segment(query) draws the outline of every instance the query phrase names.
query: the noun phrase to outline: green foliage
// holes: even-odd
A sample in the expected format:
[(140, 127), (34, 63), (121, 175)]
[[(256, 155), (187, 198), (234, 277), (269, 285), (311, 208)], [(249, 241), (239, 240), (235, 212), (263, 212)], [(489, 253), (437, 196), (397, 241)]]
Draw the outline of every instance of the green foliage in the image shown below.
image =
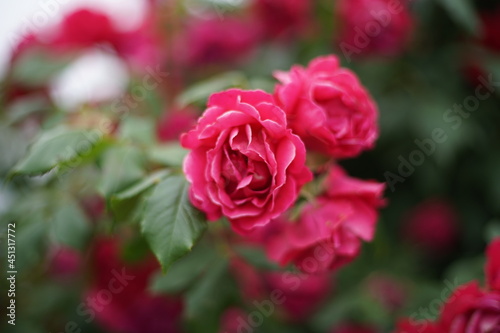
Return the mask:
[(205, 104), (209, 96), (213, 93), (225, 90), (229, 88), (240, 87), (247, 85), (246, 77), (240, 72), (227, 72), (193, 85), (182, 93), (178, 98), (179, 105), (184, 106), (197, 103)]
[(177, 143), (169, 143), (159, 146), (152, 146), (148, 151), (148, 156), (151, 161), (158, 163), (165, 166), (176, 167), (181, 167), (184, 159), (188, 152), (187, 150), (183, 148)]
[(60, 57), (58, 59), (54, 59), (53, 55), (48, 54), (41, 50), (32, 50), (34, 51), (24, 53), (17, 62), (12, 71), (12, 78), (17, 82), (29, 86), (41, 86), (52, 79), (54, 76), (69, 64), (73, 57), (72, 55)]
[(86, 217), (82, 211), (74, 201), (63, 198), (52, 215), (52, 221), (50, 221), (51, 227), (50, 233), (54, 243), (60, 243), (80, 250), (84, 250), (89, 239), (91, 229)]
[(155, 293), (173, 294), (183, 292), (193, 285), (200, 277), (202, 273), (210, 269), (215, 261), (219, 260), (213, 250), (205, 245), (206, 246), (200, 245), (194, 248), (192, 252), (187, 255), (181, 260), (174, 263), (167, 272), (166, 274), (159, 272), (154, 278), (151, 285), (151, 291)]
[(121, 191), (141, 179), (145, 174), (143, 167), (145, 161), (143, 153), (138, 148), (131, 146), (117, 146), (108, 150), (103, 154), (101, 163), (102, 171), (101, 178), (98, 185), (98, 190), (104, 197), (108, 198), (113, 194)]
[(93, 149), (99, 145), (103, 140), (102, 134), (97, 131), (75, 130), (63, 127), (57, 127), (41, 134), (30, 148), (27, 155), (21, 161), (17, 163), (13, 169), (13, 174), (19, 174), (36, 175), (46, 173), (57, 166), (62, 167), (72, 167), (81, 164), (83, 158), (91, 154)]
[(480, 35), (480, 24), (471, 0), (438, 0), (439, 3), (447, 10), (449, 14), (455, 21), (469, 32), (476, 35)]
[(189, 252), (206, 229), (206, 223), (202, 213), (193, 207), (189, 201), (187, 192), (188, 184), (182, 175), (171, 175), (156, 186), (151, 195), (146, 201), (144, 217), (141, 223), (143, 233), (148, 241), (153, 252), (159, 260), (164, 271), (167, 271), (170, 266), (177, 260)]

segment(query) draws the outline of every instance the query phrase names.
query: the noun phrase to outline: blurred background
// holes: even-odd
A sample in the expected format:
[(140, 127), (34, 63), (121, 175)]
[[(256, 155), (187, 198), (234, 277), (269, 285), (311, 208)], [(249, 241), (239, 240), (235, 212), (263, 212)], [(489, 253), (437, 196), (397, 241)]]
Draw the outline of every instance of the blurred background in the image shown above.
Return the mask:
[[(488, 0), (111, 0), (24, 0), (0, 3), (0, 41), (0, 164), (1, 270), (7, 272), (7, 223), (16, 223), (16, 326), (6, 324), (6, 306), (1, 307), (1, 332), (106, 332), (117, 333), (196, 332), (390, 332), (399, 317), (414, 315), (417, 320), (437, 317), (444, 293), (473, 278), (483, 282), (484, 246), (500, 233), (500, 1)], [(361, 256), (349, 266), (325, 276), (300, 276), (300, 288), (288, 291), (278, 270), (258, 251), (227, 235), (227, 243), (213, 247), (213, 238), (226, 232), (213, 225), (195, 250), (163, 276), (140, 232), (141, 209), (155, 175), (166, 167), (179, 168), (184, 153), (178, 144), (179, 135), (193, 125), (211, 93), (232, 87), (273, 91), (275, 82), (271, 73), (299, 64), (305, 66), (313, 57), (334, 53), (341, 59), (342, 65), (353, 70), (377, 102), (380, 115), (380, 136), (376, 148), (355, 159), (340, 162), (353, 176), (386, 182), (388, 203), (381, 213), (375, 240), (364, 248)], [(268, 315), (256, 305), (277, 289), (285, 291), (286, 301)], [(7, 305), (8, 280), (0, 280), (0, 300)], [(227, 244), (235, 245), (239, 254), (228, 259), (224, 253)], [(26, 157), (28, 146), (40, 152)], [(13, 167), (32, 176), (12, 174)], [(238, 318), (247, 318), (242, 329)]]

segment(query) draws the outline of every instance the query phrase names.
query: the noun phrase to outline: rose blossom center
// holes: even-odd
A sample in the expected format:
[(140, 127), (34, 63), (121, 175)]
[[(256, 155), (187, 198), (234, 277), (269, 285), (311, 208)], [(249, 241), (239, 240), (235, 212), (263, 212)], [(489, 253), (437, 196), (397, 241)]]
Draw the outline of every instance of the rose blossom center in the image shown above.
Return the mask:
[(227, 145), (224, 150), (222, 165), (221, 175), (225, 183), (225, 192), (235, 199), (243, 199), (249, 196), (253, 196), (265, 193), (271, 184), (271, 175), (268, 167), (265, 162), (252, 159), (239, 151), (233, 150)]

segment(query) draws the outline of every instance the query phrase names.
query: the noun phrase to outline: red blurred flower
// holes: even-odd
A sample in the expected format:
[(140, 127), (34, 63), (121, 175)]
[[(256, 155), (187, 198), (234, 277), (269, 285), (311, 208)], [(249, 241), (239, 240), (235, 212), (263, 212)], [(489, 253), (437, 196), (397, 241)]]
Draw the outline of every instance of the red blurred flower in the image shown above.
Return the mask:
[(388, 275), (376, 273), (367, 278), (366, 284), (369, 294), (389, 311), (395, 311), (401, 308), (404, 304), (407, 294), (405, 289), (401, 282), (394, 278)]
[(66, 16), (61, 24), (55, 37), (51, 42), (50, 46), (57, 49), (65, 51), (77, 51), (103, 44), (111, 46), (117, 53), (121, 57), (130, 64), (139, 69), (143, 69), (149, 66), (154, 66), (158, 65), (162, 58), (161, 47), (161, 39), (155, 31), (154, 19), (154, 15), (148, 15), (137, 29), (130, 31), (122, 31), (115, 26), (109, 16), (96, 10), (86, 9), (78, 9)]
[(452, 251), (457, 241), (458, 235), (458, 217), (453, 207), (447, 202), (441, 199), (430, 199), (420, 204), (410, 211), (406, 219), (403, 231), (405, 238), (421, 248), (433, 256), (440, 256), (445, 255)]
[(494, 240), (489, 246), (487, 250), (487, 258), (486, 273), (488, 286), (492, 289), (494, 289), (500, 292), (500, 237)]
[(340, 0), (337, 4), (337, 9), (340, 20), (339, 45), (345, 56), (349, 59), (353, 56), (362, 55), (374, 55), (391, 56), (399, 54), (407, 45), (410, 39), (414, 26), (412, 17), (408, 9), (406, 0)]
[(312, 25), (312, 4), (310, 0), (254, 0), (254, 9), (259, 26), (262, 28), (262, 34), (264, 38), (279, 39), (286, 39), (295, 37), (299, 35)]
[(57, 279), (64, 280), (70, 279), (74, 277), (78, 274), (81, 269), (82, 265), (82, 258), (81, 254), (77, 251), (71, 248), (67, 247), (60, 247), (52, 250), (49, 255), (49, 269), (50, 275)]
[(340, 167), (335, 167), (330, 174), (325, 184), (327, 190), (312, 203), (304, 205), (298, 222), (290, 223), (278, 221), (272, 222), (281, 226), (283, 230), (267, 241), (267, 248), (268, 256), (282, 265), (293, 262), (301, 271), (308, 273), (321, 272), (338, 268), (352, 261), (359, 253), (362, 241), (369, 241), (373, 240), (378, 214), (377, 209), (383, 205), (382, 195), (385, 185), (371, 181), (364, 181), (349, 177)]
[(231, 269), (236, 278), (243, 295), (244, 299), (251, 301), (254, 306), (264, 307), (268, 310), (272, 309), (279, 308), (288, 321), (300, 321), (306, 319), (326, 297), (331, 290), (330, 277), (326, 274), (314, 275), (294, 274), (287, 272), (261, 272), (241, 259), (237, 258), (232, 260)]
[(500, 52), (500, 40), (499, 36), (500, 32), (500, 6), (494, 10), (481, 12), (480, 16), (482, 23), (482, 37), (480, 40), (482, 44), (492, 50)]
[(53, 43), (61, 47), (72, 48), (90, 47), (100, 43), (108, 43), (116, 47), (121, 36), (113, 24), (110, 18), (105, 14), (98, 11), (87, 9), (78, 9), (66, 16), (60, 26), (58, 34)]
[(176, 140), (179, 140), (181, 134), (191, 129), (196, 123), (198, 116), (197, 112), (191, 108), (185, 108), (183, 109), (179, 109), (169, 110), (164, 113), (159, 121), (157, 125), (157, 137), (159, 141), (164, 142)]
[(148, 283), (152, 273), (158, 270), (158, 264), (152, 256), (138, 263), (127, 263), (120, 258), (119, 247), (117, 241), (110, 239), (101, 239), (96, 242), (93, 253), (94, 281), (86, 297), (87, 304), (92, 310), (99, 323), (108, 331), (119, 333), (154, 333), (159, 332), (172, 333), (179, 332), (178, 325), (178, 320), (182, 310), (182, 305), (179, 300), (162, 296), (155, 296), (148, 293)]
[(480, 290), (476, 282), (472, 282), (465, 285), (458, 287), (443, 308), (439, 319), (437, 325), (439, 332), (459, 333), (479, 333), (483, 332), (494, 333), (500, 332), (500, 293), (496, 292), (492, 292), (488, 293)]
[(119, 42), (115, 47), (119, 55), (120, 55), (127, 61), (137, 69), (144, 71), (145, 68), (150, 67), (155, 67), (162, 62), (163, 53), (160, 50), (162, 44), (160, 38), (154, 34), (147, 26), (145, 26), (133, 31), (123, 33), (120, 37)]
[(293, 274), (285, 272), (271, 272), (265, 274), (265, 283), (269, 294), (279, 291), (283, 293), (281, 306), (285, 313), (288, 320), (293, 321), (301, 321), (307, 319), (314, 311), (321, 302), (326, 299), (331, 289), (329, 276), (326, 274), (315, 275)]
[(105, 213), (106, 204), (105, 199), (101, 196), (96, 194), (91, 196), (84, 197), (81, 201), (82, 207), (83, 205), (84, 211), (91, 221), (95, 222), (102, 218)]
[(237, 62), (248, 56), (254, 49), (257, 44), (258, 38), (258, 32), (255, 28), (255, 25), (238, 18), (226, 17), (222, 19), (215, 17), (213, 18), (195, 20), (191, 22), (182, 38), (179, 42), (179, 46), (183, 51), (185, 60), (188, 66), (204, 66), (208, 64), (224, 64)]
[(221, 319), (221, 323), (219, 331), (221, 333), (241, 333), (241, 328), (248, 325), (245, 321), (249, 316), (242, 310), (238, 308), (228, 308), (223, 314)]
[(377, 120), (378, 116), (377, 108), (369, 94), (359, 81), (355, 74), (349, 70), (340, 67), (337, 57), (333, 56), (316, 57), (307, 68), (295, 66), (288, 72), (276, 72), (275, 77), (280, 81), (275, 90), (275, 97), (278, 103), (287, 114), (288, 124), (304, 141), (307, 148), (318, 151), (337, 158), (355, 157), (364, 150), (372, 148), (378, 136)]
[(427, 321), (414, 322), (409, 319), (405, 319), (400, 321), (397, 325), (395, 333), (445, 333), (438, 330), (433, 322)]

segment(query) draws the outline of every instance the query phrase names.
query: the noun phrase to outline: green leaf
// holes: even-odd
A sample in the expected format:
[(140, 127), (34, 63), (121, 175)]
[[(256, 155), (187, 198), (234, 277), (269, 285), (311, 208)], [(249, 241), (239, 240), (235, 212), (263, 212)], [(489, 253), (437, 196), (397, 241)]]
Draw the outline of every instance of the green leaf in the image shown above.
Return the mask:
[(49, 104), (46, 97), (41, 94), (33, 94), (16, 100), (8, 105), (6, 115), (8, 120), (7, 124), (14, 124), (19, 122), (23, 120), (27, 117), (38, 112), (45, 111), (49, 106)]
[(132, 198), (140, 194), (155, 184), (157, 184), (168, 175), (171, 174), (169, 170), (164, 169), (155, 172), (146, 178), (142, 180), (130, 187), (118, 193), (112, 197), (112, 201), (117, 202)]
[(485, 229), (485, 238), (487, 243), (489, 243), (500, 236), (500, 220), (491, 220), (487, 225)]
[(204, 314), (207, 309), (217, 308), (217, 303), (222, 301), (221, 292), (224, 288), (224, 279), (226, 275), (228, 264), (227, 260), (219, 259), (207, 272), (195, 287), (186, 294), (186, 316), (189, 318), (195, 318)]
[(119, 220), (123, 220), (130, 216), (132, 211), (136, 208), (137, 204), (137, 198), (143, 193), (156, 184), (157, 184), (167, 176), (171, 171), (164, 169), (155, 172), (146, 178), (140, 181), (120, 192), (116, 194), (111, 196), (110, 203), (115, 219)]
[(24, 137), (21, 133), (9, 127), (0, 127), (0, 156), (3, 156), (0, 160), (0, 173), (2, 176), (8, 173), (14, 166), (25, 154), (27, 150), (28, 145)]
[(90, 236), (91, 229), (86, 217), (82, 210), (80, 208), (73, 200), (63, 199), (52, 217), (51, 226), (51, 235), (54, 241), (78, 249), (83, 250)]
[(270, 270), (279, 270), (280, 266), (273, 262), (269, 261), (265, 253), (261, 248), (245, 246), (239, 246), (235, 248), (235, 251), (245, 259), (249, 263), (253, 266), (259, 268)]
[(23, 53), (21, 56), (16, 62), (13, 67), (12, 76), (15, 81), (30, 86), (39, 86), (45, 84), (53, 77), (70, 63), (73, 58), (72, 54), (63, 57), (59, 56), (55, 59), (53, 55), (47, 53), (42, 50), (32, 50), (34, 51)]
[(474, 8), (470, 0), (438, 0), (439, 3), (447, 10), (449, 14), (457, 23), (463, 27), (469, 32), (475, 35), (479, 35), (480, 31), (480, 23)]
[(21, 174), (36, 175), (45, 173), (57, 166), (66, 165), (72, 167), (79, 165), (84, 157), (91, 154), (94, 148), (103, 141), (103, 137), (98, 131), (80, 130), (73, 130), (63, 127), (58, 127), (42, 133), (32, 146), (29, 149), (27, 154), (14, 168), (12, 174)]
[(141, 143), (139, 144), (149, 145), (153, 143), (155, 139), (154, 135), (155, 131), (155, 125), (152, 119), (147, 119), (139, 117), (130, 116), (125, 118), (122, 122), (120, 126), (120, 136), (121, 138), (130, 140), (135, 143)]
[(469, 259), (464, 259), (454, 263), (448, 268), (445, 274), (446, 279), (456, 285), (467, 283), (474, 280), (479, 281), (483, 281), (484, 277), (484, 271), (485, 259), (481, 255), (481, 257)]
[(156, 186), (152, 194), (146, 202), (145, 209), (144, 218), (142, 222), (142, 231), (165, 272), (172, 264), (172, 263), (189, 252), (205, 230), (207, 226), (203, 214), (192, 206), (188, 198), (188, 184), (183, 175), (174, 175), (168, 177)]
[(214, 252), (205, 247), (196, 246), (193, 251), (182, 259), (173, 264), (166, 274), (159, 272), (153, 279), (150, 289), (153, 293), (164, 293), (168, 294), (177, 293), (186, 290), (202, 273), (207, 267), (211, 266), (216, 257)]
[(239, 72), (227, 72), (191, 86), (180, 95), (177, 101), (180, 106), (184, 107), (190, 104), (199, 103), (205, 104), (209, 96), (213, 93), (233, 87), (244, 87), (247, 83), (245, 76)]
[(165, 144), (160, 146), (153, 147), (148, 151), (148, 155), (149, 159), (155, 162), (166, 166), (179, 167), (183, 166), (183, 161), (185, 157), (189, 151), (183, 148), (179, 144), (173, 143), (169, 144)]
[(359, 294), (355, 292), (350, 292), (337, 297), (331, 302), (327, 304), (320, 310), (314, 315), (311, 321), (313, 326), (319, 331), (326, 331), (346, 318), (348, 318), (350, 313), (356, 312), (361, 302)]
[(28, 272), (32, 271), (32, 266), (39, 264), (43, 260), (47, 243), (47, 226), (41, 220), (37, 221), (24, 221), (26, 224), (12, 220), (8, 222), (16, 222), (16, 242), (17, 248), (23, 250), (16, 253), (16, 265), (19, 271)]
[(121, 146), (110, 149), (103, 155), (102, 166), (102, 175), (98, 185), (98, 190), (104, 197), (108, 198), (113, 194), (123, 190), (141, 179), (145, 173), (143, 169), (144, 157), (140, 150), (135, 147), (129, 146), (130, 147)]

